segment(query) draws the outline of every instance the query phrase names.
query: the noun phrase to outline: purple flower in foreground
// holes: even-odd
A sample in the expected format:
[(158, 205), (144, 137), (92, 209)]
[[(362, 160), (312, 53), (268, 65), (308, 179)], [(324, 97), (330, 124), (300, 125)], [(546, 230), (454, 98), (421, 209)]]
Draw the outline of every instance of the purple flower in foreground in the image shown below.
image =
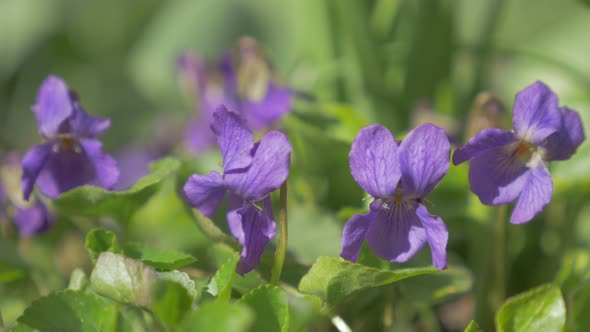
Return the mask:
[(448, 170), (450, 161), (450, 145), (445, 131), (431, 124), (424, 124), (411, 131), (399, 145), (390, 131), (379, 125), (372, 125), (362, 129), (353, 142), (349, 156), (350, 165), (352, 176), (359, 185), (374, 198), (368, 213), (363, 215), (359, 214), (350, 218), (343, 229), (342, 248), (341, 257), (351, 261), (356, 261), (364, 240), (376, 255), (392, 262), (405, 262), (415, 255), (427, 241), (431, 246), (433, 265), (439, 269), (445, 269), (447, 264), (446, 249), (448, 234), (446, 226), (441, 218), (430, 214), (424, 204), (426, 196), (436, 187)]
[(517, 201), (510, 219), (510, 223), (519, 224), (528, 222), (549, 203), (553, 192), (553, 183), (545, 162), (555, 160), (565, 160), (570, 158), (585, 138), (584, 131), (578, 113), (566, 107), (558, 107), (558, 98), (543, 82), (536, 82), (516, 95), (513, 113), (513, 131), (505, 131), (495, 128), (485, 129), (469, 140), (465, 146), (456, 150), (453, 156), (453, 163), (457, 165), (471, 159), (469, 174), (471, 189), (485, 205), (499, 205)]
[(257, 266), (265, 247), (275, 234), (275, 226), (269, 194), (280, 187), (287, 178), (289, 170), (291, 146), (286, 136), (278, 131), (270, 131), (259, 142), (254, 143), (252, 134), (243, 119), (221, 106), (213, 115), (211, 127), (217, 138), (223, 161), (223, 175), (213, 171), (208, 175), (192, 175), (184, 186), (184, 193), (190, 204), (208, 217), (213, 215), (227, 192), (229, 193), (227, 219), (231, 233), (243, 246), (240, 261), (237, 268), (238, 273), (245, 274)]
[(180, 56), (178, 60), (179, 75), (183, 84), (188, 87), (189, 95), (193, 97), (195, 106), (199, 109), (198, 115), (189, 125), (185, 141), (186, 146), (195, 151), (201, 151), (210, 147), (215, 139), (208, 127), (213, 114), (219, 105), (223, 104), (230, 110), (236, 112), (246, 119), (251, 129), (258, 130), (269, 128), (285, 114), (291, 110), (293, 93), (290, 89), (279, 84), (269, 62), (258, 44), (251, 38), (242, 38), (235, 48), (225, 54), (215, 68), (207, 69), (202, 58), (197, 55), (188, 53)]
[(119, 173), (114, 158), (102, 152), (102, 143), (97, 139), (110, 127), (110, 120), (91, 116), (85, 113), (75, 93), (69, 90), (65, 82), (60, 78), (50, 75), (41, 85), (33, 111), (37, 119), (40, 133), (45, 142), (32, 147), (23, 158), (22, 163), (23, 172), (22, 179), (23, 198), (28, 199), (36, 182), (42, 193), (52, 198), (56, 198), (59, 194), (81, 185), (88, 184), (98, 185), (110, 189), (117, 181)]
[[(21, 187), (19, 179), (22, 172), (19, 162), (19, 157), (15, 154), (11, 154), (2, 160), (0, 167), (0, 209), (14, 212), (9, 216), (13, 218), (19, 232), (22, 237), (29, 237), (47, 230), (54, 222), (54, 217), (43, 201), (36, 197), (32, 198), (30, 202), (23, 200)], [(4, 209), (9, 205), (15, 209)]]

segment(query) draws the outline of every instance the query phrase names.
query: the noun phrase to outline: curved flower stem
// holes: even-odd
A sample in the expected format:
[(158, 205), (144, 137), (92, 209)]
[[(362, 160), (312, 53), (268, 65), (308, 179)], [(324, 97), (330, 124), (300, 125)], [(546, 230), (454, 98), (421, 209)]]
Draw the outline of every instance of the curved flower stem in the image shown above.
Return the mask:
[(494, 243), (496, 250), (494, 261), (495, 268), (493, 296), (492, 303), (492, 307), (494, 311), (498, 309), (505, 299), (506, 291), (506, 232), (505, 228), (508, 206), (503, 204), (496, 209), (495, 230), (495, 243)]
[(275, 285), (279, 282), (285, 258), (287, 247), (288, 237), (287, 214), (287, 180), (285, 180), (280, 189), (280, 206), (278, 222), (279, 231), (279, 235), (278, 239), (277, 246), (275, 253), (274, 261), (270, 283)]

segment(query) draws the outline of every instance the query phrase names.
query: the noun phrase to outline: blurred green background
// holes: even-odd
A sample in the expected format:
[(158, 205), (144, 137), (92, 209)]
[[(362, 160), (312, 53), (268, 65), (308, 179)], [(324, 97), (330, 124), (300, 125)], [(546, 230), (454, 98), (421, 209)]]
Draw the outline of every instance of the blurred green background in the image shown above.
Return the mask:
[[(263, 0), (143, 1), (0, 0), (0, 150), (22, 152), (39, 141), (31, 108), (39, 85), (48, 74), (60, 75), (79, 95), (88, 113), (112, 118), (112, 126), (104, 137), (107, 151), (116, 152), (131, 144), (179, 139), (186, 122), (194, 113), (177, 84), (175, 63), (178, 53), (194, 48), (213, 60), (245, 34), (256, 38), (266, 49), (284, 82), (313, 99), (296, 103), (295, 114), (284, 120), (295, 148), (294, 177), (299, 181), (292, 188), (290, 252), (307, 265), (320, 255), (339, 255), (341, 226), (352, 213), (363, 206), (362, 193), (350, 176), (347, 164), (348, 148), (358, 129), (370, 123), (382, 123), (399, 136), (422, 120), (445, 126), (456, 143), (463, 143), (466, 122), (477, 94), (486, 90), (500, 96), (509, 114), (515, 93), (537, 80), (545, 81), (560, 97), (560, 105), (567, 105), (581, 114), (586, 129), (590, 128), (590, 6), (579, 0), (324, 0)], [(553, 204), (531, 223), (523, 226), (507, 226), (509, 245), (509, 295), (554, 278), (563, 254), (574, 248), (590, 249), (590, 146), (585, 142), (571, 160), (551, 165), (556, 190)], [(476, 276), (476, 297), (490, 269), (486, 253), (494, 250), (493, 243), (477, 242), (493, 232), (486, 223), (489, 213), (469, 194), (466, 179), (467, 166), (454, 167), (433, 195), (431, 212), (443, 216), (449, 227), (451, 260), (468, 267)], [(178, 199), (160, 194), (161, 204), (139, 212), (129, 237), (195, 252), (209, 245), (185, 214), (170, 221), (172, 211), (184, 210)], [(26, 303), (19, 303), (8, 317), (16, 318)], [(420, 262), (429, 263), (428, 253), (423, 250)], [(67, 241), (56, 235), (61, 251)]]

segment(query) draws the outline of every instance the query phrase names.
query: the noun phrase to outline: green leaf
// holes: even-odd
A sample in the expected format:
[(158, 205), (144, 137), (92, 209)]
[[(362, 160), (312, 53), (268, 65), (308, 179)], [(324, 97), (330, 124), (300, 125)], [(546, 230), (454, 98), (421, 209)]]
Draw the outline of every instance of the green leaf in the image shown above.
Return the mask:
[(173, 270), (190, 264), (196, 261), (196, 259), (190, 255), (180, 252), (172, 250), (164, 250), (152, 248), (139, 243), (129, 243), (124, 246), (123, 253), (127, 256), (138, 260), (159, 270)]
[(466, 326), (465, 332), (483, 332), (483, 331), (476, 322), (472, 320), (467, 327)]
[(564, 293), (567, 294), (573, 289), (590, 279), (590, 252), (582, 249), (578, 249), (566, 253), (562, 260), (562, 264), (556, 276), (556, 281), (560, 286)]
[(569, 326), (571, 327), (571, 331), (588, 331), (590, 328), (590, 315), (587, 314), (590, 312), (590, 283), (585, 283), (585, 284), (572, 291), (568, 299)]
[(92, 260), (95, 262), (102, 252), (111, 251), (109, 252), (120, 253), (121, 251), (118, 244), (116, 235), (111, 231), (99, 228), (91, 229), (86, 236), (85, 246)]
[(167, 280), (175, 282), (181, 284), (185, 288), (192, 299), (195, 299), (197, 295), (197, 289), (193, 280), (185, 273), (177, 270), (161, 272), (157, 273), (160, 280)]
[(320, 257), (305, 276), (301, 280), (299, 286), (300, 291), (317, 295), (321, 297), (330, 308), (340, 303), (353, 293), (360, 290), (384, 285), (388, 284), (411, 277), (429, 273), (437, 272), (437, 269), (433, 267), (402, 269), (394, 271), (386, 270), (381, 270), (349, 262), (341, 258), (331, 257)]
[(153, 268), (133, 259), (117, 254), (109, 252), (103, 252), (99, 257), (90, 278), (91, 289), (103, 296), (125, 303), (135, 304), (140, 306), (149, 307), (150, 301), (150, 293), (152, 285), (156, 282), (158, 276)]
[[(16, 251), (17, 246), (9, 241), (4, 240), (0, 242), (0, 282), (4, 283), (8, 283), (22, 278), (27, 275), (27, 265), (21, 258), (17, 250)], [(0, 219), (0, 223), (4, 221)]]
[(289, 306), (287, 296), (282, 289), (272, 285), (262, 285), (243, 296), (240, 300), (241, 303), (244, 303), (254, 310), (256, 317), (252, 331), (279, 331), (283, 332), (288, 331), (289, 325)]
[(174, 326), (179, 323), (188, 310), (190, 310), (192, 302), (192, 299), (186, 288), (179, 283), (168, 280), (162, 280), (154, 284), (152, 291), (152, 310), (160, 320), (162, 322), (168, 326)]
[(54, 206), (60, 213), (70, 215), (77, 215), (95, 217), (112, 217), (123, 222), (127, 222), (134, 213), (146, 203), (159, 188), (164, 179), (174, 174), (180, 168), (180, 162), (172, 158), (165, 158), (150, 165), (151, 173), (141, 179), (132, 187), (125, 191), (111, 191), (101, 188), (87, 185), (76, 188), (60, 195), (58, 199), (54, 201)]
[(435, 274), (419, 276), (401, 281), (399, 289), (407, 298), (417, 301), (433, 304), (438, 304), (446, 301), (453, 297), (466, 292), (472, 288), (473, 282), (473, 277), (470, 271), (465, 268), (457, 266), (451, 266), (446, 269)]
[(217, 302), (204, 304), (201, 308), (186, 315), (177, 330), (179, 332), (205, 331), (210, 332), (224, 332), (228, 331), (237, 332), (248, 331), (254, 320), (254, 312), (246, 305), (238, 303), (222, 303)]
[(217, 300), (220, 302), (225, 302), (229, 300), (231, 296), (231, 291), (236, 269), (240, 256), (236, 253), (232, 254), (228, 260), (220, 267), (212, 278), (207, 287), (207, 292), (213, 296), (217, 296)]
[(117, 323), (117, 316), (118, 310), (116, 305), (108, 300), (90, 293), (70, 290), (65, 290), (52, 293), (33, 302), (30, 307), (26, 309), (22, 316), (17, 321), (30, 327), (43, 331), (80, 331), (84, 332), (97, 331), (113, 331)]
[(565, 325), (566, 317), (566, 311), (565, 304), (560, 290), (558, 286), (551, 284), (547, 284), (528, 291), (508, 299), (499, 310), (496, 316), (496, 327), (498, 332), (545, 332), (561, 331)]
[(312, 295), (307, 295), (301, 294), (293, 290), (293, 292), (288, 292), (289, 306), (289, 331), (305, 331), (307, 327), (321, 315), (322, 301), (319, 297)]

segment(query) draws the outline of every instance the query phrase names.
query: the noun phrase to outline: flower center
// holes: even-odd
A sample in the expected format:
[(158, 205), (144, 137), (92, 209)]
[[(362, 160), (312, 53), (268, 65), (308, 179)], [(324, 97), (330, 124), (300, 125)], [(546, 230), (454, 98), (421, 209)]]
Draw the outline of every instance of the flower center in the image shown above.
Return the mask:
[(532, 156), (536, 149), (534, 145), (527, 142), (523, 140), (521, 140), (518, 144), (515, 150), (513, 155), (518, 159), (525, 163), (529, 160), (530, 160)]
[(82, 152), (79, 145), (75, 138), (70, 134), (62, 133), (63, 134), (58, 134), (56, 137), (57, 141), (53, 146), (53, 148), (54, 152), (63, 151), (74, 150), (74, 152), (78, 153)]

